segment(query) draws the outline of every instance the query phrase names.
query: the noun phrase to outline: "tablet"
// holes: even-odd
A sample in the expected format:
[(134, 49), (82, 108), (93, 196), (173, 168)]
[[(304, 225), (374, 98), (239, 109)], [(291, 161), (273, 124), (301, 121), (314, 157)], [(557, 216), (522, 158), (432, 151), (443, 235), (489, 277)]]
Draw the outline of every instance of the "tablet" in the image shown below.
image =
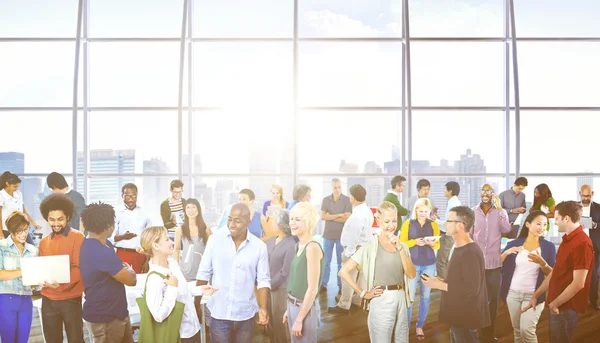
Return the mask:
[(592, 229), (592, 218), (590, 217), (583, 217), (583, 215), (580, 219), (579, 223), (584, 226), (585, 229)]
[(70, 283), (70, 260), (69, 255), (57, 255), (53, 256), (29, 257), (21, 258), (22, 281), (24, 286), (37, 286), (47, 281), (50, 282), (55, 281), (60, 284), (65, 284)]
[(437, 240), (441, 238), (441, 236), (427, 236), (422, 238), (425, 240)]

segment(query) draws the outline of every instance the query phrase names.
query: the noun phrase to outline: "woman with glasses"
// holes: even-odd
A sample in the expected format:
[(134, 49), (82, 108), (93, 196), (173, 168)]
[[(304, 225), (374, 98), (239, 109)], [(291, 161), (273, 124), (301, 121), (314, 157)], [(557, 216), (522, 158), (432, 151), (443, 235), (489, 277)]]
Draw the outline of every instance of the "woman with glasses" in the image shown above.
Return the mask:
[(1, 342), (20, 343), (28, 343), (32, 320), (32, 287), (24, 286), (22, 282), (21, 259), (38, 256), (37, 249), (26, 241), (29, 231), (30, 222), (26, 218), (24, 214), (18, 211), (14, 211), (7, 216), (5, 224), (11, 236), (0, 242), (0, 338)]
[[(385, 201), (377, 208), (376, 220), (381, 230), (377, 238), (371, 239), (356, 252), (342, 267), (339, 273), (340, 277), (364, 300), (364, 309), (368, 311), (368, 328), (371, 342), (384, 343), (400, 343), (409, 342), (409, 329), (407, 309), (411, 306), (413, 301), (411, 296), (409, 279), (415, 278), (416, 274), (408, 246), (400, 241), (395, 234), (398, 222), (396, 206), (390, 202)], [(367, 288), (363, 290), (350, 273), (354, 268), (360, 268), (365, 276)]]
[(556, 246), (543, 238), (548, 221), (546, 214), (540, 210), (532, 212), (528, 215), (518, 238), (508, 243), (501, 256), (503, 263), (502, 285), (500, 291), (500, 299), (504, 301), (508, 308), (514, 333), (514, 343), (524, 342), (529, 343), (537, 342), (536, 327), (541, 314), (544, 308), (545, 293), (537, 299), (537, 307), (529, 309), (522, 313), (522, 309), (526, 308), (530, 302), (535, 290), (539, 288), (545, 278), (553, 269), (556, 259)]
[[(436, 257), (435, 250), (438, 250), (440, 245), (439, 239), (426, 239), (426, 237), (439, 236), (440, 232), (438, 223), (431, 220), (430, 216), (432, 209), (431, 201), (427, 198), (419, 198), (412, 211), (411, 220), (404, 222), (400, 234), (400, 241), (406, 244), (410, 251), (411, 259), (416, 269), (416, 277), (409, 280), (411, 298), (415, 298), (417, 284), (420, 283), (420, 297), (419, 310), (416, 325), (416, 336), (418, 340), (424, 340), (425, 338), (423, 329), (424, 323), (428, 313), (431, 288), (425, 287), (421, 279), (421, 275), (425, 274), (430, 276), (434, 276), (436, 272)], [(412, 303), (408, 310), (408, 315), (409, 327), (412, 316)]]

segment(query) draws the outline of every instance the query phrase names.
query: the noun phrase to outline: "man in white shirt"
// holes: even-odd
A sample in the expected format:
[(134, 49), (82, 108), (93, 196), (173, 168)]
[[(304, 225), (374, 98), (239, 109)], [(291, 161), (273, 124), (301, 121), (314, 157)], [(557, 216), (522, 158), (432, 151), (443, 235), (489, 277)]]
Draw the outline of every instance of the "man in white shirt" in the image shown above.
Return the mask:
[[(446, 277), (447, 267), (449, 260), (451, 251), (454, 245), (454, 240), (451, 235), (447, 235), (446, 232), (445, 222), (439, 225), (441, 238), (440, 239), (440, 247), (437, 253), (437, 259), (436, 264), (437, 276), (443, 279)], [(461, 202), (458, 198), (460, 191), (460, 186), (457, 182), (451, 181), (447, 183), (446, 182), (444, 195), (448, 200), (445, 217), (448, 218), (448, 214), (453, 207), (461, 206)]]
[(128, 263), (137, 274), (147, 272), (147, 259), (145, 255), (138, 253), (136, 249), (140, 246), (140, 236), (143, 230), (151, 226), (151, 221), (149, 217), (143, 213), (142, 209), (137, 205), (138, 191), (137, 186), (132, 183), (127, 183), (122, 188), (123, 206), (116, 208), (116, 214), (115, 229), (113, 238), (117, 250), (117, 254), (124, 262)]
[[(344, 264), (362, 245), (372, 238), (372, 229), (374, 218), (372, 211), (365, 203), (366, 195), (366, 191), (363, 186), (356, 184), (351, 187), (349, 191), (350, 195), (350, 200), (353, 207), (352, 213), (343, 226), (341, 237), (341, 245), (344, 247), (342, 260)], [(337, 313), (349, 313), (350, 306), (354, 291), (346, 282), (342, 282), (341, 295), (337, 304), (335, 307), (329, 307), (328, 312)], [(351, 276), (361, 284), (357, 269), (353, 269)], [(360, 304), (360, 297), (357, 297), (358, 306)]]

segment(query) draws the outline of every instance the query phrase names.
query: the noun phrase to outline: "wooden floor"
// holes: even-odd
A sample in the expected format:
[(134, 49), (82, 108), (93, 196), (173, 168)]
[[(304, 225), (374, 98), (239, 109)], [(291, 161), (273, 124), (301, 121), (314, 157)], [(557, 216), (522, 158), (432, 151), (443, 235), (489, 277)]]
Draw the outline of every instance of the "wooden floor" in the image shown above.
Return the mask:
[[(319, 342), (369, 343), (366, 312), (353, 308), (349, 315), (335, 314), (329, 314), (326, 310), (329, 305), (333, 305), (337, 294), (337, 286), (331, 284), (328, 293), (321, 293), (320, 300), (322, 311), (322, 325), (319, 331)], [(437, 322), (440, 300), (440, 291), (433, 291), (431, 295), (430, 308), (424, 329), (426, 337), (425, 341), (416, 341), (414, 329), (417, 311), (413, 311), (413, 317), (410, 335), (410, 342), (437, 343), (445, 343), (450, 342), (448, 328)], [(600, 311), (595, 311), (590, 307), (586, 313), (580, 316), (573, 343), (600, 343)], [(501, 343), (513, 343), (512, 328), (506, 306), (500, 304), (496, 330), (496, 336)], [(537, 332), (540, 343), (549, 341), (548, 322), (548, 313), (546, 308), (540, 319)], [(37, 314), (34, 310), (34, 319), (29, 342), (39, 343), (43, 342), (39, 320)], [(264, 335), (261, 327), (256, 326), (253, 343), (265, 343), (269, 342), (268, 336)], [(418, 296), (415, 304), (418, 309)], [(90, 342), (87, 336), (85, 342)]]

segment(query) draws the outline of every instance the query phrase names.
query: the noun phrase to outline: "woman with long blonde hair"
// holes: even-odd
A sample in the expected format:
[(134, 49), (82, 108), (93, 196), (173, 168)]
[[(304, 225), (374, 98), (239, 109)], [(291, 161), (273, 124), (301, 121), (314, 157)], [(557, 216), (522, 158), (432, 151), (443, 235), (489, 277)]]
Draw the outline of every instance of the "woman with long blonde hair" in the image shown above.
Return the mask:
[[(283, 188), (277, 184), (273, 184), (270, 191), (272, 195), (272, 200), (266, 201), (263, 206), (261, 218), (261, 224), (264, 234), (262, 238), (265, 242), (271, 238), (277, 235), (274, 223), (277, 217), (277, 213), (272, 209), (286, 209), (288, 206), (288, 202), (285, 201), (283, 195)], [(272, 210), (268, 211), (270, 207)]]

